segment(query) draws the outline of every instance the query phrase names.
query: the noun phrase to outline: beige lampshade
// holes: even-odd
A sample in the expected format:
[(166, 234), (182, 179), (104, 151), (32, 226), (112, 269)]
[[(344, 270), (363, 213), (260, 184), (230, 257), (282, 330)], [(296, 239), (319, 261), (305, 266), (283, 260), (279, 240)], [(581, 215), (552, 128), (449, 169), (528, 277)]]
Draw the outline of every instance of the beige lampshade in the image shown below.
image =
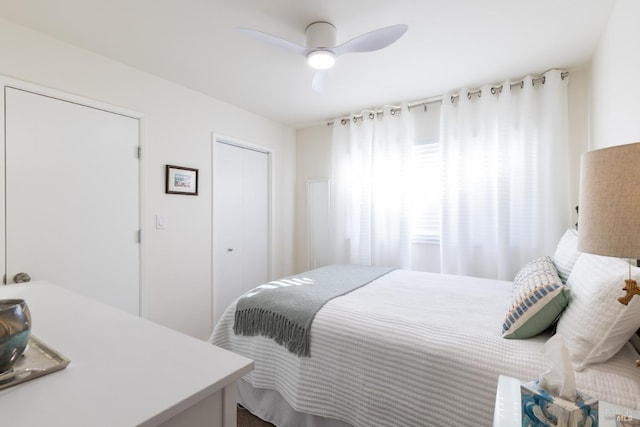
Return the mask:
[(585, 153), (582, 157), (578, 225), (578, 250), (599, 255), (638, 259), (640, 258), (640, 142), (606, 148)]

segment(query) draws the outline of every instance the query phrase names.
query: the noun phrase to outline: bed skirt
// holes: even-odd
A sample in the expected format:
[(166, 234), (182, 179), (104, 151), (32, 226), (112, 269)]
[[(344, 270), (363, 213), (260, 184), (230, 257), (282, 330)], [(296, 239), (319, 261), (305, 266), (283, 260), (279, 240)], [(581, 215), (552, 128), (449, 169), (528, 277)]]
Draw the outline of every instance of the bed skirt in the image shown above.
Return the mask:
[(280, 393), (275, 390), (260, 388), (256, 388), (246, 381), (242, 379), (237, 382), (238, 395), (238, 403), (254, 415), (279, 427), (352, 427), (351, 425), (342, 421), (334, 419), (311, 415), (297, 411), (290, 406)]

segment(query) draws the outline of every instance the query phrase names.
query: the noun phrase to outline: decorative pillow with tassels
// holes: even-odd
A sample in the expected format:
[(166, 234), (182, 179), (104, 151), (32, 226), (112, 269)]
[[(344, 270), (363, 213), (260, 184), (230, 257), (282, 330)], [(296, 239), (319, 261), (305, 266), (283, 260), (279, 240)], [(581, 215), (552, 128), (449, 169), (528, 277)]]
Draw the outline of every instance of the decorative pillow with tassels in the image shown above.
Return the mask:
[(523, 339), (532, 337), (544, 331), (556, 321), (569, 302), (569, 291), (560, 278), (551, 258), (547, 256), (542, 258), (531, 261), (520, 270), (514, 279), (512, 303), (503, 325), (502, 334), (504, 338), (517, 339)]

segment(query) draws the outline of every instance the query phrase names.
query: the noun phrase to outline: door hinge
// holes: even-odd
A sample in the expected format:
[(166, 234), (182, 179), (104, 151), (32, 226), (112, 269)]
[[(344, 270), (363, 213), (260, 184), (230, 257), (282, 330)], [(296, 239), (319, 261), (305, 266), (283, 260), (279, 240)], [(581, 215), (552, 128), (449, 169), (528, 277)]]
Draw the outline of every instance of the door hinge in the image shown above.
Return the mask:
[(139, 146), (137, 148), (137, 155), (138, 159), (141, 159), (142, 157), (142, 148), (143, 147)]
[(137, 232), (137, 237), (138, 243), (141, 243), (142, 236), (142, 232), (140, 228)]

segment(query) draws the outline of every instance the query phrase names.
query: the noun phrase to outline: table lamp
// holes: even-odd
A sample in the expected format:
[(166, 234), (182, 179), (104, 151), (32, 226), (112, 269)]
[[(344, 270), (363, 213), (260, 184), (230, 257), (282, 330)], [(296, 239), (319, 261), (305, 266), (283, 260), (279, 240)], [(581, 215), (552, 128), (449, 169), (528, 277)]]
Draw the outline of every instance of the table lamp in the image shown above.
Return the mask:
[(629, 278), (622, 289), (627, 293), (617, 300), (626, 306), (635, 295), (640, 294), (640, 289), (636, 281), (631, 279), (631, 262), (640, 258), (640, 143), (631, 143), (587, 152), (582, 155), (579, 206), (579, 221), (578, 250), (599, 255), (629, 259)]

